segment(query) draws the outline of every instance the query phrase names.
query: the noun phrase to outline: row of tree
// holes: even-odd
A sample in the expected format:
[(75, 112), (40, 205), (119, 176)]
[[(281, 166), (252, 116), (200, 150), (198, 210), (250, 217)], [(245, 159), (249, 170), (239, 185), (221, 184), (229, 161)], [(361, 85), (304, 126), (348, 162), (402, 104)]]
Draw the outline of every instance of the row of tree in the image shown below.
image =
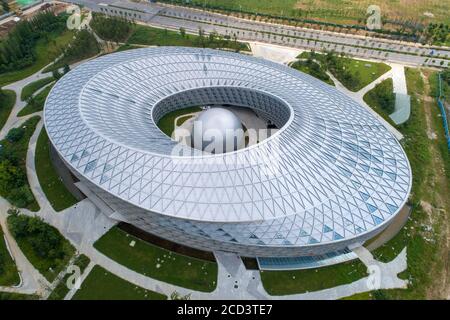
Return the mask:
[(0, 73), (24, 68), (34, 63), (36, 56), (34, 49), (37, 40), (43, 38), (47, 39), (50, 32), (61, 31), (65, 26), (66, 16), (55, 16), (51, 11), (45, 11), (40, 13), (39, 13), (29, 20), (25, 20), (20, 22), (11, 30), (6, 39), (0, 42)]
[(34, 197), (29, 188), (25, 168), (25, 157), (29, 139), (34, 131), (36, 125), (40, 118), (38, 117), (33, 117), (28, 120), (19, 128), (12, 129), (8, 134), (0, 143), (0, 195), (7, 199), (9, 202), (18, 207), (26, 207), (34, 201)]
[(92, 19), (90, 23), (91, 28), (95, 31), (98, 36), (105, 40), (117, 42), (125, 42), (128, 37), (133, 29), (134, 25), (134, 22), (125, 18), (112, 16), (108, 17), (106, 15), (97, 13), (93, 13)]
[(3, 11), (4, 12), (8, 12), (10, 11), (10, 7), (7, 0), (0, 0), (0, 5)]

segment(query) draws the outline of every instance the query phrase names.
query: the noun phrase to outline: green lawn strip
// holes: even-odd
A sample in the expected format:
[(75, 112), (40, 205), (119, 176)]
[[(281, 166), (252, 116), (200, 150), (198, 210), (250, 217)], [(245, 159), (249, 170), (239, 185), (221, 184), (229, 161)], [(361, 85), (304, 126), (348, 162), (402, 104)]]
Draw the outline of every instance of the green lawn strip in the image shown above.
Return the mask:
[(0, 301), (17, 300), (38, 300), (40, 296), (34, 295), (22, 294), (16, 293), (4, 292), (0, 292)]
[(37, 112), (42, 111), (47, 97), (54, 84), (51, 84), (44, 89), (35, 96), (28, 101), (27, 105), (18, 112), (18, 116), (20, 117), (28, 115)]
[(291, 67), (295, 69), (308, 74), (324, 82), (333, 86), (334, 86), (334, 83), (323, 68), (317, 63), (311, 60), (307, 60), (305, 61), (297, 61), (292, 64)]
[(88, 276), (82, 284), (80, 289), (74, 295), (73, 300), (166, 300), (167, 296), (148, 290), (144, 289), (129, 282), (109, 272), (100, 266), (96, 265), (91, 271)]
[(5, 241), (3, 232), (0, 226), (0, 286), (12, 286), (16, 285), (20, 283), (20, 279), (17, 268), (9, 252)]
[(376, 85), (373, 89), (369, 91), (364, 95), (363, 100), (375, 111), (384, 119), (396, 128), (394, 121), (388, 116), (393, 113), (395, 109), (395, 95), (393, 91), (393, 79), (389, 78)]
[[(68, 273), (61, 279), (61, 280), (57, 285), (50, 295), (49, 294), (48, 300), (63, 300), (70, 290), (67, 286), (67, 281), (69, 277), (73, 275), (74, 274)], [(80, 270), (80, 274), (83, 274), (84, 271), (89, 264), (90, 263), (90, 259), (86, 256), (82, 254), (76, 258), (73, 264), (81, 269)]]
[(24, 87), (23, 88), (21, 94), (21, 101), (25, 101), (37, 91), (46, 85), (56, 80), (52, 77), (48, 77), (46, 78), (40, 79), (30, 83)]
[(74, 34), (74, 32), (70, 30), (66, 30), (60, 34), (55, 32), (49, 34), (48, 40), (43, 38), (38, 40), (35, 47), (36, 57), (36, 61), (30, 66), (20, 70), (8, 72), (0, 74), (0, 86), (15, 82), (25, 78), (39, 71), (58, 57), (61, 52), (61, 48), (65, 48), (72, 39)]
[[(384, 245), (373, 251), (374, 257), (379, 260), (384, 262), (388, 262), (395, 258), (405, 246), (415, 239), (411, 237), (410, 227), (417, 227), (417, 223), (423, 218), (425, 214), (421, 208), (419, 203), (424, 194), (424, 187), (423, 182), (428, 174), (427, 166), (430, 164), (431, 156), (428, 146), (429, 142), (426, 131), (425, 115), (423, 101), (418, 99), (417, 94), (422, 94), (424, 90), (424, 85), (418, 69), (412, 69), (406, 68), (406, 75), (407, 85), (411, 99), (411, 115), (409, 120), (404, 124), (398, 127), (404, 136), (402, 144), (410, 162), (413, 175), (412, 198), (410, 202), (413, 206), (412, 216), (408, 221), (406, 225), (394, 238)], [(420, 238), (416, 238), (415, 241), (420, 242)]]
[[(356, 92), (363, 88), (372, 82), (391, 69), (391, 67), (383, 63), (370, 62), (344, 57), (339, 57), (342, 63), (342, 68), (332, 69), (330, 70), (337, 79), (346, 87), (350, 90)], [(349, 73), (352, 76), (344, 76)], [(348, 72), (343, 72), (344, 69)]]
[(70, 244), (68, 240), (63, 237), (56, 228), (44, 222), (39, 218), (26, 216), (21, 214), (15, 215), (10, 214), (7, 219), (8, 225), (20, 248), (30, 262), (49, 282), (52, 282), (56, 277), (65, 267), (75, 252), (74, 247)]
[(78, 202), (77, 200), (67, 189), (56, 171), (50, 158), (50, 149), (49, 140), (45, 128), (43, 128), (37, 140), (35, 156), (35, 164), (37, 176), (39, 180), (40, 185), (52, 207), (58, 212), (72, 206), (73, 205)]
[[(158, 280), (191, 289), (206, 292), (210, 292), (215, 289), (217, 281), (217, 264), (212, 262), (197, 259), (178, 254), (153, 245), (128, 234), (116, 227), (114, 227), (95, 243), (94, 247), (101, 252), (115, 261), (135, 271)], [(131, 241), (135, 241), (134, 247), (130, 246)]]
[(16, 99), (16, 95), (14, 91), (10, 90), (1, 90), (0, 93), (0, 130), (1, 130), (9, 117), (12, 109), (13, 109)]
[(142, 48), (144, 47), (133, 45), (128, 44), (125, 44), (121, 45), (121, 46), (117, 48), (115, 52), (119, 52), (129, 50)]
[(240, 42), (235, 42), (234, 40), (220, 39), (216, 37), (212, 42), (208, 36), (201, 37), (197, 35), (193, 35), (185, 34), (183, 37), (180, 32), (163, 29), (154, 28), (140, 25), (136, 25), (134, 31), (126, 43), (131, 45), (136, 44), (146, 45), (167, 46), (203, 47), (216, 49), (217, 48), (222, 48), (235, 49), (237, 48), (242, 51), (249, 51), (249, 47), (248, 44)]
[(167, 135), (170, 137), (175, 129), (175, 124), (174, 122), (177, 117), (187, 114), (201, 111), (202, 109), (200, 107), (194, 106), (196, 107), (190, 107), (177, 110), (170, 112), (166, 114), (159, 120), (157, 124), (161, 131), (162, 131)]
[(443, 217), (435, 216), (431, 231), (427, 226), (429, 222), (429, 215), (425, 212), (420, 204), (422, 200), (431, 201), (436, 197), (437, 193), (442, 191), (436, 189), (433, 182), (435, 176), (441, 174), (436, 171), (432, 164), (432, 155), (428, 144), (436, 143), (444, 161), (446, 179), (450, 184), (450, 159), (443, 133), (442, 120), (439, 116), (439, 111), (434, 102), (430, 102), (433, 108), (433, 120), (438, 138), (434, 140), (430, 140), (427, 135), (427, 128), (425, 116), (425, 102), (417, 96), (424, 93), (424, 85), (418, 69), (406, 68), (406, 75), (408, 92), (411, 96), (411, 117), (406, 123), (400, 126), (400, 130), (405, 137), (402, 143), (410, 162), (413, 174), (413, 182), (410, 202), (413, 208), (411, 216), (406, 225), (393, 239), (373, 252), (374, 256), (381, 261), (388, 262), (395, 258), (403, 248), (407, 246), (407, 256), (408, 268), (398, 276), (404, 279), (409, 279), (408, 289), (378, 290), (379, 299), (426, 299), (427, 289), (435, 276), (433, 270), (444, 270), (444, 261), (438, 249), (439, 238), (442, 233), (440, 221)]
[(271, 295), (283, 295), (296, 294), (321, 290), (350, 283), (358, 280), (368, 275), (366, 266), (358, 259), (353, 261), (330, 266), (313, 269), (286, 271), (261, 271), (261, 280), (266, 291)]
[[(26, 208), (32, 211), (39, 211), (39, 206), (34, 197), (29, 186), (26, 174), (26, 159), (29, 141), (35, 130), (37, 124), (40, 120), (40, 116), (34, 116), (29, 119), (20, 126), (9, 131), (6, 138), (0, 141), (0, 178), (0, 195), (7, 199), (13, 205), (20, 208)], [(14, 132), (14, 141), (9, 139)]]
[(339, 300), (373, 300), (373, 297), (371, 292), (365, 292), (361, 293), (355, 294), (351, 296), (345, 297)]

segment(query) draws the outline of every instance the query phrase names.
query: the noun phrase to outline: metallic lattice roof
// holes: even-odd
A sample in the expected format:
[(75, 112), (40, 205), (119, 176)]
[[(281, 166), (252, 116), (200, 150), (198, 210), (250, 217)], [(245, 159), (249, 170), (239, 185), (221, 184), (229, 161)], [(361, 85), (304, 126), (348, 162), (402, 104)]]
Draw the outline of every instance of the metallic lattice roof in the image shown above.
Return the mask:
[[(239, 223), (262, 226), (278, 220), (280, 228), (267, 236), (275, 240), (277, 231), (285, 234), (280, 239), (291, 243), (313, 243), (345, 239), (370, 231), (391, 219), (405, 203), (411, 187), (411, 171), (406, 155), (393, 135), (364, 108), (332, 87), (312, 77), (282, 65), (244, 55), (206, 49), (163, 47), (133, 50), (107, 55), (83, 64), (67, 74), (55, 85), (47, 99), (44, 112), (46, 129), (53, 144), (68, 164), (87, 179), (112, 194), (139, 207), (167, 216), (205, 223)], [(161, 132), (155, 123), (165, 113), (183, 106), (214, 102), (254, 107), (271, 118), (281, 128), (276, 134), (254, 146), (229, 153), (204, 156), (195, 151), (194, 157), (172, 156), (175, 148), (186, 150)]]

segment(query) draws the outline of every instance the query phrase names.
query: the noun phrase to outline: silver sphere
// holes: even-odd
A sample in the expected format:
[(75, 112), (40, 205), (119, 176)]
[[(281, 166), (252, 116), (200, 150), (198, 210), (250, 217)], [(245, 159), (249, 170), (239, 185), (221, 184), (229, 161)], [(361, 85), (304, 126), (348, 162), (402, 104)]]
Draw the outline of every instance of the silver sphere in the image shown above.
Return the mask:
[(223, 153), (237, 150), (245, 146), (245, 141), (243, 128), (241, 122), (235, 114), (227, 109), (216, 107), (201, 112), (195, 120), (192, 128), (193, 146), (194, 148), (213, 153)]

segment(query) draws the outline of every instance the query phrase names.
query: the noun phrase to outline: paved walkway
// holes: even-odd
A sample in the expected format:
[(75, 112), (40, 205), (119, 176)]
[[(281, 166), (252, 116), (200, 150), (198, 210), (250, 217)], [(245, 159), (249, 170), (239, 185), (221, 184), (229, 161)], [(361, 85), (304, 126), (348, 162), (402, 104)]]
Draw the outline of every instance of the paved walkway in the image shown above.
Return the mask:
[(258, 42), (249, 42), (251, 47), (252, 55), (259, 58), (262, 58), (283, 64), (287, 64), (292, 61), (296, 59), (298, 55), (305, 51), (305, 50), (286, 47), (276, 45), (266, 44)]

